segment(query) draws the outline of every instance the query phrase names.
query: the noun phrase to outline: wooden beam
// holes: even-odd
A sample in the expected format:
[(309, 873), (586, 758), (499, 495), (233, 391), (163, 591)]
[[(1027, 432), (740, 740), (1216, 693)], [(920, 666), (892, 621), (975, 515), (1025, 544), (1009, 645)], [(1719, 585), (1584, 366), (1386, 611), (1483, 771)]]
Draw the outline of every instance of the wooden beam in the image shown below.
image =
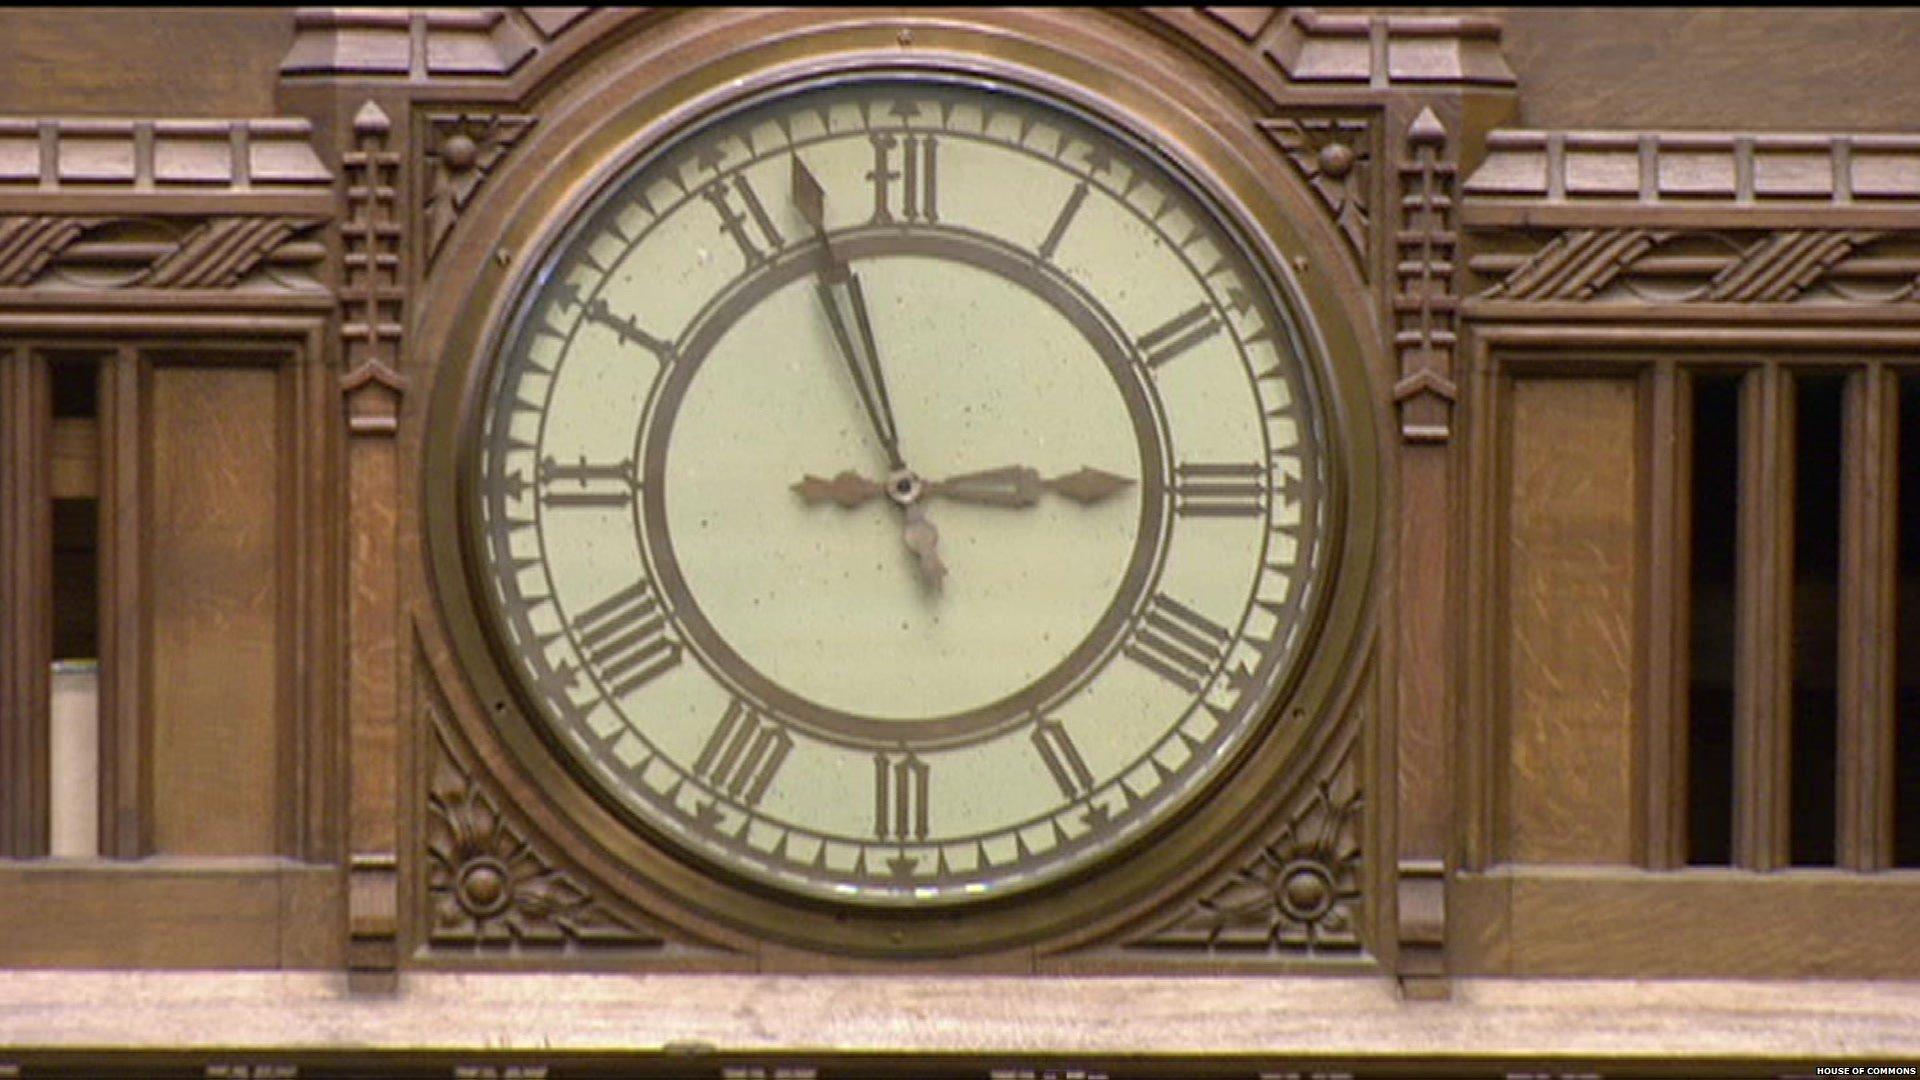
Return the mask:
[(1878, 870), (1892, 865), (1895, 765), (1897, 537), (1899, 496), (1899, 384), (1895, 372), (1877, 360), (1849, 378), (1845, 396), (1841, 543), (1840, 547), (1837, 864), (1852, 870)]
[(1735, 866), (1753, 870), (1772, 870), (1788, 861), (1790, 772), (1789, 747), (1793, 557), (1793, 386), (1790, 376), (1777, 365), (1765, 365), (1745, 375), (1741, 395), (1734, 711), (1735, 740), (1733, 857)]

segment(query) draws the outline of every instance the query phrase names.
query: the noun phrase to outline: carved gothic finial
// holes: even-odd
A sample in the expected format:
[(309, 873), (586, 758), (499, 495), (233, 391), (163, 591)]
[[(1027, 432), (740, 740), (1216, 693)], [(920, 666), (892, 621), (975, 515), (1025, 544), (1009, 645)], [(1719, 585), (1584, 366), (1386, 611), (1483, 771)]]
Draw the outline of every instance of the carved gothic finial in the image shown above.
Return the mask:
[(1408, 128), (1407, 138), (1410, 145), (1417, 146), (1424, 144), (1444, 145), (1447, 136), (1446, 129), (1429, 105), (1423, 109)]
[(374, 101), (369, 98), (354, 116), (353, 126), (356, 134), (362, 137), (383, 137), (391, 131), (391, 122), (386, 112)]
[(1393, 304), (1401, 372), (1395, 391), (1403, 440), (1413, 443), (1444, 443), (1452, 437), (1451, 418), (1457, 391), (1451, 377), (1458, 299), (1455, 290), (1457, 236), (1454, 226), (1456, 164), (1443, 155), (1448, 133), (1431, 107), (1424, 107), (1406, 131), (1405, 151), (1397, 165), (1401, 226), (1396, 234), (1398, 282)]

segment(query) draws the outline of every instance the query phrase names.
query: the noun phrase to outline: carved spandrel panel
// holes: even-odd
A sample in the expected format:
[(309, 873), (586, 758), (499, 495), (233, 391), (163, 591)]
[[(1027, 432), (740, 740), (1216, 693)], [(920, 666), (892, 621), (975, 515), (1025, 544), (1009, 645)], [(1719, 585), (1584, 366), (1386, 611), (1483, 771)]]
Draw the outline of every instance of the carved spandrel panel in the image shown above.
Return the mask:
[(457, 757), (434, 704), (421, 707), (419, 721), (427, 730), (432, 769), (426, 797), (424, 899), (428, 909), (426, 937), (436, 951), (564, 952), (585, 949), (658, 949), (666, 942), (605, 906), (581, 880), (547, 854)]
[(1310, 186), (1343, 237), (1363, 277), (1370, 276), (1374, 169), (1373, 122), (1366, 116), (1289, 115), (1261, 119), (1260, 126), (1284, 152), (1302, 180)]
[(1246, 955), (1314, 959), (1357, 958), (1362, 955), (1360, 906), (1363, 886), (1362, 797), (1357, 750), (1357, 729), (1346, 733), (1322, 770), (1303, 786), (1276, 837), (1173, 921), (1128, 946), (1134, 950), (1223, 955)]
[(427, 118), (428, 145), (425, 151), (430, 175), (423, 187), (424, 257), (429, 264), (436, 258), (449, 231), (495, 167), (505, 158), (535, 121), (531, 116), (474, 112), (430, 114)]

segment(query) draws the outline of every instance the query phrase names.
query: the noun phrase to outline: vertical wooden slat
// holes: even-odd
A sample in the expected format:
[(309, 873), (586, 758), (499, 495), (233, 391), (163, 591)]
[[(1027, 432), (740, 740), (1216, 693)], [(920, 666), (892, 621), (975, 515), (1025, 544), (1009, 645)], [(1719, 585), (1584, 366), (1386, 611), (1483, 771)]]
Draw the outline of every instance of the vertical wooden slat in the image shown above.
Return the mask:
[(1837, 849), (1838, 865), (1855, 870), (1883, 869), (1892, 863), (1895, 763), (1897, 536), (1899, 481), (1899, 390), (1896, 374), (1876, 361), (1849, 378), (1845, 399), (1840, 584)]
[(1643, 499), (1647, 524), (1644, 530), (1641, 657), (1642, 743), (1636, 756), (1644, 763), (1640, 847), (1643, 864), (1653, 869), (1672, 869), (1686, 863), (1689, 638), (1692, 457), (1692, 381), (1672, 360), (1662, 360), (1647, 371), (1642, 382), (1643, 445)]
[(1501, 621), (1505, 612), (1500, 523), (1505, 520), (1506, 492), (1510, 486), (1504, 443), (1511, 421), (1508, 405), (1510, 380), (1481, 354), (1475, 358), (1470, 409), (1463, 409), (1473, 483), (1468, 487), (1472, 501), (1466, 522), (1467, 595), (1475, 605), (1475, 617), (1469, 620), (1462, 708), (1463, 713), (1461, 786), (1463, 817), (1462, 867), (1482, 871), (1504, 855), (1499, 849), (1499, 809), (1504, 800), (1501, 770), (1497, 767), (1498, 747), (1505, 743), (1499, 694), (1505, 685)]
[(142, 359), (133, 348), (122, 348), (100, 365), (100, 420), (102, 435), (100, 504), (101, 642), (101, 852), (106, 857), (137, 858), (151, 853), (151, 815), (148, 810), (150, 743), (144, 694), (146, 684), (143, 634), (142, 538), (146, 530), (142, 492)]
[(1734, 821), (1733, 848), (1735, 866), (1762, 871), (1786, 865), (1789, 838), (1791, 655), (1791, 593), (1793, 578), (1793, 387), (1790, 375), (1770, 364), (1749, 373), (1743, 380), (1740, 443), (1740, 470), (1736, 586)]
[(0, 356), (0, 508), (0, 623), (0, 759), (0, 856), (23, 858), (45, 855), (47, 843), (47, 726), (52, 629), (49, 590), (51, 571), (51, 509), (48, 494), (47, 454), (50, 407), (46, 360), (29, 349)]

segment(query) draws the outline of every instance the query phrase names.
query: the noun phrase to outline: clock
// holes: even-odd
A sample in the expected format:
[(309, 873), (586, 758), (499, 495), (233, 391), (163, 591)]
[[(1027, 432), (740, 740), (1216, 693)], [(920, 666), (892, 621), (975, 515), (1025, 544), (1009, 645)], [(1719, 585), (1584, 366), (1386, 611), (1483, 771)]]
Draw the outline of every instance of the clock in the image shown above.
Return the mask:
[(942, 921), (1054, 904), (1144, 857), (1208, 806), (1252, 804), (1270, 778), (1248, 760), (1298, 741), (1310, 718), (1298, 700), (1340, 564), (1346, 460), (1328, 367), (1298, 290), (1242, 207), (1187, 156), (1062, 86), (945, 64), (868, 64), (791, 72), (728, 92), (623, 139), (616, 120), (602, 124), (603, 162), (555, 204), (497, 293), (500, 317), (476, 342), (450, 459), (452, 551), (479, 630), (472, 664), (496, 725), (574, 812), (687, 892), (712, 890), (778, 936), (821, 938), (795, 926)]

